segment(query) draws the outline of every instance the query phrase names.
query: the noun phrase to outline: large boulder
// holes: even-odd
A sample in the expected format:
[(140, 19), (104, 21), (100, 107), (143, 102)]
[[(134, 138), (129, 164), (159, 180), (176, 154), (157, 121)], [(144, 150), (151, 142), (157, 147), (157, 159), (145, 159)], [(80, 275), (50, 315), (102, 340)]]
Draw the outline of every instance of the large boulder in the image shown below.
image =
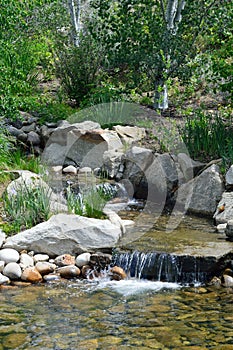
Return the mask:
[(38, 253), (44, 253), (50, 256), (55, 256), (64, 254), (68, 252), (71, 254), (76, 255), (88, 251), (94, 251), (97, 249), (114, 247), (120, 238), (122, 232), (120, 227), (111, 223), (109, 220), (103, 220), (83, 217), (78, 215), (58, 214), (53, 216), (46, 222), (41, 223), (34, 227), (25, 231), (19, 233), (14, 236), (8, 238), (4, 244), (4, 248), (13, 248), (19, 251), (24, 249), (28, 251), (33, 250)]
[(213, 165), (204, 171), (198, 176), (185, 184), (181, 185), (177, 192), (177, 196), (176, 200), (183, 210), (187, 211), (191, 213), (202, 215), (212, 216), (216, 210), (217, 204), (220, 200), (222, 196), (224, 189), (224, 185), (222, 179), (220, 175), (219, 167), (217, 165)]
[(113, 130), (117, 132), (123, 143), (124, 144), (127, 146), (137, 142), (145, 138), (146, 134), (145, 130), (146, 129), (135, 126), (129, 126), (115, 125), (117, 126), (113, 126)]
[(233, 192), (224, 192), (220, 201), (217, 206), (217, 208), (214, 214), (213, 218), (214, 218), (217, 225), (226, 223), (233, 218)]
[(179, 153), (177, 157), (177, 160), (186, 181), (192, 180), (191, 179), (194, 177), (202, 170), (205, 165), (205, 164), (198, 161), (195, 161), (189, 157), (186, 153)]
[(43, 160), (50, 165), (60, 165), (65, 163), (75, 164), (81, 167), (89, 166), (93, 169), (101, 166), (103, 162), (103, 155), (105, 151), (113, 149), (118, 149), (123, 147), (122, 143), (118, 135), (115, 131), (105, 130), (101, 129), (99, 124), (91, 121), (86, 121), (81, 123), (69, 124), (68, 122), (64, 122), (59, 127), (54, 130), (47, 143), (43, 155)]

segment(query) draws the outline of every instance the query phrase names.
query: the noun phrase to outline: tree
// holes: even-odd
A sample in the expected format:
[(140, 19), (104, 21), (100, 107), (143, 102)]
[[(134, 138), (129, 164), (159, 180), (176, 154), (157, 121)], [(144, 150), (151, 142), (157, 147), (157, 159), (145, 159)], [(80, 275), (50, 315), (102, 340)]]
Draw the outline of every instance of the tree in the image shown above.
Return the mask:
[[(133, 71), (136, 77), (140, 74), (146, 74), (147, 78), (154, 84), (155, 96), (154, 106), (157, 108), (166, 109), (168, 105), (167, 90), (171, 78), (178, 76), (180, 72), (192, 58), (196, 55), (198, 50), (196, 44), (199, 37), (203, 35), (208, 30), (210, 23), (213, 18), (213, 8), (217, 11), (224, 8), (228, 0), (217, 1), (217, 0), (186, 1), (180, 0), (162, 0), (158, 1), (144, 0), (123, 0), (117, 1), (107, 0), (103, 1), (99, 0), (93, 0), (92, 5), (96, 12), (98, 22), (102, 25), (101, 30), (101, 39), (105, 46), (108, 53), (107, 56), (108, 63), (110, 68), (116, 66), (120, 69), (128, 69)], [(93, 26), (92, 33), (95, 37), (95, 29)]]

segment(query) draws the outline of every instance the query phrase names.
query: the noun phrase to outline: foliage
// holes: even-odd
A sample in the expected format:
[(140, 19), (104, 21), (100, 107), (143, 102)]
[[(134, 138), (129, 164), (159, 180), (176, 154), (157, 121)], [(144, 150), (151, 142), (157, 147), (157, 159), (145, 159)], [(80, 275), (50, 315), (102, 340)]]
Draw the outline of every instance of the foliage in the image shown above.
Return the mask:
[(3, 196), (3, 200), (4, 210), (8, 220), (13, 232), (18, 232), (23, 229), (28, 229), (41, 222), (48, 220), (50, 211), (50, 195), (51, 193), (49, 189), (41, 185), (36, 187), (29, 187), (25, 184), (18, 188), (17, 189), (16, 193), (6, 194)]
[(204, 160), (210, 160), (214, 158), (222, 158), (226, 167), (233, 163), (233, 137), (232, 120), (230, 116), (226, 119), (221, 114), (217, 113), (214, 115), (206, 113), (200, 110), (201, 111), (197, 111), (195, 116), (187, 118), (186, 122), (184, 127), (180, 128), (180, 132), (184, 142), (190, 154), (190, 156), (196, 158)]

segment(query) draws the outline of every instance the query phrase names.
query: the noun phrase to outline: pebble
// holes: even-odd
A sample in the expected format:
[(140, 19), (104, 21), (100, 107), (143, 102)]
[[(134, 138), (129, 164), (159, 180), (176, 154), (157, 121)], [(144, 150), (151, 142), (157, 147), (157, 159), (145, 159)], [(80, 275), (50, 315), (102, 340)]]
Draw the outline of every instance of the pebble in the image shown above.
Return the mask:
[(30, 266), (34, 266), (34, 262), (33, 257), (25, 253), (22, 253), (20, 257), (20, 265), (22, 269), (26, 269), (25, 268)]
[(126, 278), (127, 276), (125, 272), (121, 267), (115, 266), (110, 270), (111, 275), (111, 279), (116, 280), (118, 281)]
[(10, 279), (6, 276), (4, 276), (1, 272), (0, 275), (0, 285), (7, 284), (11, 283), (10, 282)]
[(43, 276), (43, 279), (47, 282), (54, 282), (59, 281), (61, 280), (61, 276), (60, 276), (56, 274), (50, 274)]
[(70, 255), (71, 254), (65, 254), (58, 256), (55, 260), (55, 264), (61, 267), (64, 266), (71, 265), (75, 265), (75, 257)]
[(28, 267), (22, 272), (21, 279), (24, 281), (35, 283), (41, 282), (42, 281), (42, 277), (38, 270), (34, 267)]
[(6, 264), (12, 262), (16, 262), (18, 261), (20, 256), (19, 257), (19, 253), (14, 249), (10, 248), (5, 248), (0, 250), (0, 259), (1, 261), (5, 261)]
[(223, 279), (224, 283), (223, 281), (223, 286), (227, 287), (231, 287), (232, 289), (233, 285), (233, 277), (228, 275), (223, 274), (225, 275), (223, 275)]
[(81, 267), (85, 265), (88, 265), (90, 261), (91, 254), (89, 253), (83, 253), (79, 255), (78, 255), (75, 260), (76, 265), (79, 267)]
[(68, 166), (64, 168), (63, 168), (62, 172), (67, 174), (71, 174), (76, 175), (77, 173), (77, 168), (75, 166), (71, 165)]
[(33, 258), (34, 258), (34, 262), (36, 263), (40, 261), (40, 262), (47, 261), (49, 260), (49, 256), (46, 254), (35, 254)]
[(16, 279), (20, 279), (21, 275), (22, 275), (22, 271), (19, 265), (20, 264), (18, 264), (14, 262), (10, 262), (5, 266), (3, 270), (3, 274), (11, 279), (15, 280)]
[(57, 271), (63, 279), (64, 278), (68, 278), (66, 279), (78, 277), (80, 274), (80, 269), (77, 267), (73, 265), (68, 265), (70, 266), (65, 266), (58, 269)]
[(42, 262), (38, 261), (40, 262), (37, 262), (35, 266), (36, 268), (42, 276), (45, 275), (50, 274), (48, 273), (54, 272), (55, 268), (56, 270), (56, 265), (52, 263), (46, 261)]

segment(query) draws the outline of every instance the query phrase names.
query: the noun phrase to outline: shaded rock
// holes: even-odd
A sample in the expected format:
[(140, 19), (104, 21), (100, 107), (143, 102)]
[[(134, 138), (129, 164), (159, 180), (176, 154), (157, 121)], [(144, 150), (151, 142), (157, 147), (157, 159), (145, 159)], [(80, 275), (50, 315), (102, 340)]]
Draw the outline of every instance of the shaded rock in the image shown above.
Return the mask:
[(108, 177), (112, 179), (115, 178), (120, 171), (120, 168), (122, 164), (122, 157), (124, 153), (118, 150), (119, 149), (115, 149), (113, 150), (109, 150), (104, 152), (103, 157), (103, 165), (101, 169), (102, 172), (107, 174)]
[(90, 260), (91, 254), (87, 252), (88, 253), (83, 253), (77, 256), (75, 260), (75, 264), (79, 267), (81, 267), (85, 265), (89, 265), (88, 264)]
[(218, 203), (222, 196), (224, 189), (223, 182), (220, 175), (219, 168), (217, 165), (213, 165), (204, 171), (198, 176), (186, 184), (182, 185), (178, 190), (176, 200), (180, 205), (182, 209), (191, 213), (203, 215), (212, 216), (216, 209)]
[(62, 278), (66, 278), (66, 279), (78, 277), (80, 274), (80, 270), (77, 266), (71, 265), (67, 266), (65, 266), (57, 269), (57, 271), (60, 275)]
[(11, 283), (10, 282), (10, 279), (6, 276), (4, 276), (1, 272), (0, 275), (0, 285), (7, 284)]
[(13, 247), (20, 250), (24, 249), (28, 250), (32, 250), (54, 256), (68, 252), (72, 254), (78, 254), (95, 249), (106, 248), (111, 248), (115, 246), (121, 236), (121, 230), (117, 226), (112, 224), (109, 220), (102, 220), (84, 217), (76, 215), (62, 214), (58, 214), (53, 216), (46, 222), (41, 223), (30, 229), (19, 233), (7, 239), (4, 245), (5, 248), (9, 248)]
[(221, 199), (218, 204), (215, 212), (213, 216), (217, 225), (222, 223), (226, 223), (233, 218), (233, 192), (224, 192), (222, 195)]
[(104, 253), (100, 252), (98, 252), (96, 253), (91, 255), (90, 260), (90, 265), (94, 267), (100, 268), (101, 269), (105, 269), (110, 263), (112, 259), (112, 256), (109, 254)]
[(35, 254), (33, 258), (35, 263), (40, 262), (44, 262), (49, 260), (49, 255), (45, 254)]
[(19, 255), (18, 251), (14, 250), (16, 249), (6, 248), (8, 249), (1, 249), (0, 252), (0, 260), (5, 262), (6, 264), (12, 262), (17, 262), (19, 259)]
[(84, 278), (88, 278), (92, 270), (91, 266), (89, 265), (84, 265), (83, 267), (82, 265), (81, 273)]
[(33, 257), (25, 253), (22, 253), (20, 257), (20, 265), (22, 269), (26, 269), (25, 268), (30, 266), (34, 266), (34, 262)]
[(71, 165), (68, 166), (64, 168), (63, 167), (63, 171), (62, 169), (63, 173), (67, 174), (71, 174), (76, 175), (77, 173), (77, 168), (75, 166)]
[(111, 268), (110, 272), (110, 276), (112, 280), (116, 280), (118, 281), (126, 278), (127, 276), (125, 272), (122, 268), (118, 266), (113, 266), (115, 267)]
[(227, 237), (229, 238), (229, 240), (233, 241), (233, 220), (229, 220), (227, 223), (225, 232)]
[(20, 267), (17, 263), (13, 262), (10, 262), (5, 266), (3, 270), (3, 274), (11, 279), (19, 279), (21, 277), (22, 271)]
[(220, 286), (221, 284), (221, 279), (215, 276), (214, 276), (208, 284), (211, 285)]
[(22, 127), (21, 130), (26, 133), (34, 132), (36, 128), (36, 126), (35, 122), (31, 123), (26, 122), (28, 123)]
[(59, 266), (75, 265), (75, 257), (70, 255), (71, 254), (63, 254), (63, 255), (56, 257), (55, 262), (56, 265)]
[(46, 261), (42, 262), (44, 261), (40, 261), (38, 262), (37, 262), (35, 266), (38, 271), (42, 276), (47, 275), (55, 271), (56, 267), (56, 265), (52, 263)]
[(34, 146), (36, 146), (40, 145), (40, 136), (34, 131), (30, 131), (28, 134), (27, 141)]
[(195, 177), (205, 165), (205, 164), (198, 161), (195, 161), (190, 158), (187, 154), (183, 153), (179, 153), (177, 157), (178, 165), (179, 163), (182, 172), (186, 181), (188, 181)]
[(24, 282), (25, 281), (33, 283), (37, 283), (42, 281), (42, 277), (41, 275), (35, 267), (27, 267), (22, 273), (21, 278)]

